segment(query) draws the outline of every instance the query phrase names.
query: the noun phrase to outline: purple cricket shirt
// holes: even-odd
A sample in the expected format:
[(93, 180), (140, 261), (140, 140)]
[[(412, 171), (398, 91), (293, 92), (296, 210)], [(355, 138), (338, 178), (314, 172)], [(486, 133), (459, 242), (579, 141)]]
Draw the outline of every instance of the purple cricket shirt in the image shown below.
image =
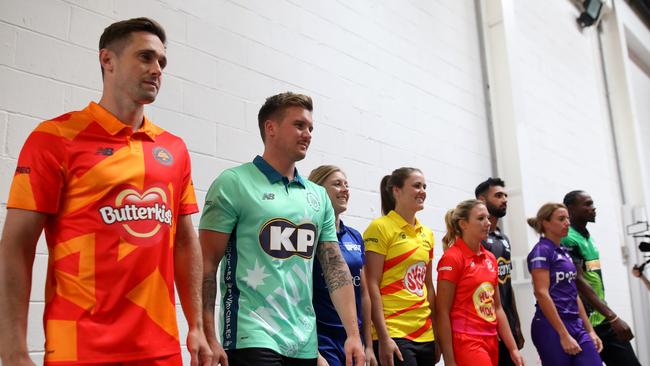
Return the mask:
[[(542, 237), (528, 255), (527, 260), (529, 272), (535, 269), (545, 269), (549, 271), (550, 279), (550, 285), (549, 292), (559, 314), (562, 319), (576, 319), (579, 315), (577, 301), (577, 289), (575, 281), (577, 275), (576, 268), (566, 248), (561, 246), (557, 246), (549, 239)], [(536, 316), (544, 316), (538, 304), (536, 302)]]

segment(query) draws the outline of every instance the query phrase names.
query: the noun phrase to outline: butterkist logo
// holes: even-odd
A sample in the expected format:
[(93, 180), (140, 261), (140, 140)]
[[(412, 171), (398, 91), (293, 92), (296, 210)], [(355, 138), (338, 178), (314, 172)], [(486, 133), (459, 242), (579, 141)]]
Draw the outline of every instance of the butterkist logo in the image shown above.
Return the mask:
[(120, 223), (128, 233), (136, 237), (143, 238), (153, 237), (160, 230), (161, 224), (172, 225), (172, 213), (171, 209), (167, 207), (167, 195), (163, 189), (156, 187), (152, 187), (141, 194), (137, 191), (133, 189), (125, 189), (116, 196), (115, 205), (107, 205), (99, 208), (99, 212), (104, 223), (108, 225)]

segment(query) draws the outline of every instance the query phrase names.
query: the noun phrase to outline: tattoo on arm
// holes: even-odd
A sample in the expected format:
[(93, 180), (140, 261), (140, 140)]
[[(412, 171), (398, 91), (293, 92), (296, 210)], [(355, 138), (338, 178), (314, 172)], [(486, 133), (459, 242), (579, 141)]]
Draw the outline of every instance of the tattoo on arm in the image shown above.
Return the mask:
[(323, 270), (327, 286), (330, 293), (344, 286), (352, 284), (352, 280), (347, 263), (344, 260), (340, 253), (339, 247), (337, 242), (323, 242), (318, 244), (317, 249), (317, 256)]
[(202, 284), (203, 304), (203, 310), (214, 314), (215, 308), (216, 297), (217, 289), (216, 276), (216, 272), (211, 272), (204, 275)]

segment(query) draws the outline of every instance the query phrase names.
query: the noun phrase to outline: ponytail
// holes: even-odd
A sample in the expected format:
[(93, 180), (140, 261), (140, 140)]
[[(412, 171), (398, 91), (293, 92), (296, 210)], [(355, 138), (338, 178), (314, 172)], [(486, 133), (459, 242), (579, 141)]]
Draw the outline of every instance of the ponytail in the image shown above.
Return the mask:
[(396, 205), (395, 199), (393, 193), (393, 187), (403, 188), (405, 182), (414, 171), (421, 172), (418, 168), (402, 167), (393, 171), (391, 175), (387, 175), (382, 178), (380, 185), (380, 191), (382, 214), (386, 215), (392, 210), (394, 210)]
[(445, 221), (447, 232), (442, 239), (443, 243), (443, 250), (447, 250), (456, 240), (458, 237), (462, 237), (462, 230), (459, 224), (461, 220), (469, 221), (470, 210), (479, 205), (485, 205), (483, 201), (472, 199), (460, 202), (455, 208), (448, 211), (445, 216)]

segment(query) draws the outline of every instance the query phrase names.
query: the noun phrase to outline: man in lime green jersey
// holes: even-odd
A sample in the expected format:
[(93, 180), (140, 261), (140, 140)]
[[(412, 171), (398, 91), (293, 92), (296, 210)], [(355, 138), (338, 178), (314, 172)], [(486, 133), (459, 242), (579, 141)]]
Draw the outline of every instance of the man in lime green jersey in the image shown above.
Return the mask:
[(600, 354), (602, 359), (607, 366), (618, 365), (635, 366), (640, 364), (631, 346), (630, 341), (633, 337), (630, 327), (612, 311), (606, 303), (598, 249), (594, 244), (589, 232), (586, 227), (589, 222), (595, 222), (596, 212), (593, 201), (590, 195), (584, 191), (576, 190), (565, 194), (564, 203), (569, 211), (571, 225), (567, 236), (560, 242), (569, 249), (578, 270), (578, 275), (576, 280), (577, 288), (589, 315), (589, 319), (596, 332), (603, 342), (603, 349)]

